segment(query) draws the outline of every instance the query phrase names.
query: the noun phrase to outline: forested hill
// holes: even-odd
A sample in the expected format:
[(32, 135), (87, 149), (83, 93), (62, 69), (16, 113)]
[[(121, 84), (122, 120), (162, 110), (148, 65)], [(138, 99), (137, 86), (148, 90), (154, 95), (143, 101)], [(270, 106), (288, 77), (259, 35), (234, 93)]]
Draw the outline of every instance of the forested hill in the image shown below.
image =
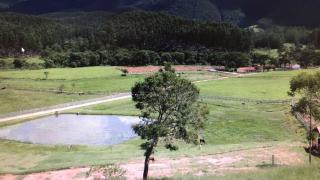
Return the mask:
[(119, 13), (120, 12), (136, 10), (141, 10), (163, 12), (173, 15), (195, 20), (201, 20), (218, 22), (219, 21), (230, 22), (235, 24), (248, 25), (267, 22), (281, 25), (300, 26), (320, 26), (320, 12), (318, 9), (320, 6), (320, 0), (232, 0), (53, 0), (0, 0), (0, 7), (7, 9), (5, 10), (31, 14), (43, 14), (62, 11), (93, 11), (100, 10)]
[(201, 1), (193, 0), (157, 0), (153, 1), (149, 0), (85, 0), (54, 0), (56, 1), (48, 0), (28, 0), (15, 4), (11, 6), (9, 10), (12, 11), (31, 14), (39, 14), (62, 11), (98, 11), (121, 12), (135, 10), (144, 10), (161, 12), (165, 12), (171, 15), (174, 15), (194, 20), (221, 21), (221, 15), (216, 5), (209, 0), (199, 0)]
[(0, 13), (0, 55), (18, 51), (22, 47), (28, 48), (33, 51), (37, 51), (44, 47), (49, 46), (57, 42), (62, 43), (67, 36), (68, 38), (66, 27), (52, 20), (45, 18), (27, 15), (11, 13)]
[(250, 33), (245, 30), (239, 28), (228, 24), (205, 23), (187, 20), (158, 13), (136, 11), (114, 15), (105, 14), (100, 12), (91, 16), (99, 15), (101, 20), (92, 27), (79, 21), (72, 21), (72, 17), (83, 18), (81, 14), (70, 14), (70, 18), (59, 18), (59, 14), (50, 14), (45, 17), (8, 13), (0, 13), (0, 48), (3, 54), (18, 51), (22, 47), (34, 52), (40, 52), (47, 48), (55, 47), (64, 48), (74, 51), (94, 50), (105, 49), (111, 47), (122, 47), (129, 48), (148, 49), (158, 51), (173, 51), (178, 49), (191, 50), (205, 49), (234, 50), (245, 51), (249, 49), (251, 44)]
[(142, 12), (134, 12), (124, 13), (111, 19), (103, 30), (112, 32), (118, 46), (129, 46), (133, 45), (140, 48), (144, 48), (162, 51), (170, 51), (180, 49), (193, 49), (199, 47), (203, 47), (222, 50), (233, 50), (244, 51), (249, 50), (251, 41), (249, 32), (245, 30), (229, 24), (219, 23), (209, 23), (187, 20), (168, 15), (141, 11)]

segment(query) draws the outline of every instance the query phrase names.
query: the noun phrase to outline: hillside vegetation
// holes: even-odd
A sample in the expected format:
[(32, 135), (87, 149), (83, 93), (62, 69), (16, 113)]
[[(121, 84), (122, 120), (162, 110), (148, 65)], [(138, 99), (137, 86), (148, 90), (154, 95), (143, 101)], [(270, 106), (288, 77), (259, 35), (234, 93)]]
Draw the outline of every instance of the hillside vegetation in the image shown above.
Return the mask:
[[(173, 51), (180, 47), (186, 50), (192, 47), (204, 47), (216, 49), (241, 50), (248, 50), (250, 45), (250, 40), (249, 33), (237, 27), (226, 24), (204, 23), (185, 20), (175, 17), (162, 14), (146, 12), (131, 12), (111, 17), (103, 13), (98, 14), (96, 13), (90, 16), (78, 14), (71, 15), (72, 23), (77, 21), (73, 18), (80, 19), (86, 16), (86, 20), (82, 20), (73, 25), (68, 18), (68, 14), (61, 19), (58, 15), (47, 15), (47, 17), (53, 17), (59, 21), (54, 21), (47, 18), (8, 13), (0, 13), (0, 22), (5, 26), (1, 26), (0, 37), (1, 50), (3, 55), (13, 52), (20, 52), (21, 46), (29, 51), (40, 52), (50, 47), (56, 51), (63, 50), (81, 51), (88, 50), (108, 49), (113, 50), (109, 46), (122, 47), (127, 47), (160, 51)], [(87, 23), (81, 24), (81, 22), (89, 22), (93, 15), (101, 18)], [(87, 25), (94, 25), (89, 29)]]
[(235, 0), (159, 0), (145, 1), (147, 0), (90, 0), (58, 0), (54, 1), (46, 0), (28, 0), (24, 1), (16, 0), (13, 1), (4, 0), (0, 1), (3, 8), (6, 8), (12, 11), (35, 14), (43, 14), (52, 12), (73, 10), (82, 11), (87, 11), (102, 10), (112, 12), (119, 12), (135, 10), (142, 10), (162, 12), (194, 20), (202, 20), (214, 22), (225, 21), (229, 22), (230, 18), (234, 20), (233, 22), (242, 25), (249, 25), (259, 23), (263, 19), (268, 19), (273, 23), (280, 25), (299, 26), (305, 26), (314, 27), (318, 26), (320, 22), (317, 18), (319, 14), (317, 7), (319, 7), (319, 2), (315, 0), (302, 1), (298, 0), (282, 0), (281, 2), (274, 0), (261, 0), (257, 1), (253, 0), (243, 0), (241, 1)]

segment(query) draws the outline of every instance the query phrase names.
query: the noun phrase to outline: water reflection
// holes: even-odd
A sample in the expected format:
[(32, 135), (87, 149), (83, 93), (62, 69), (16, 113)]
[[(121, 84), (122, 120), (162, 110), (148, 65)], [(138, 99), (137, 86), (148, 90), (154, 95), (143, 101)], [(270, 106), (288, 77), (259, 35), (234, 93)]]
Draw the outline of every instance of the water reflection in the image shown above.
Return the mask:
[(0, 129), (0, 138), (35, 143), (40, 144), (44, 144), (89, 145), (108, 145), (119, 144), (136, 136), (132, 130), (131, 126), (139, 122), (139, 118), (135, 117), (117, 116), (87, 115), (83, 115), (79, 116), (75, 115), (59, 115), (58, 117), (52, 116), (39, 119)]

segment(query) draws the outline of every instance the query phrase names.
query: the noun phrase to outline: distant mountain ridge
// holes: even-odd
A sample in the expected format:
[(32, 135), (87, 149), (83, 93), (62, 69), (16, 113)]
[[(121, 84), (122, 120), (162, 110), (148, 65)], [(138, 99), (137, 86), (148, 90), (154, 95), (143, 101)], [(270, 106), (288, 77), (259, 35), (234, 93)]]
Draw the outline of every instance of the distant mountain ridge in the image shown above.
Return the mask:
[(230, 20), (235, 20), (235, 23), (240, 23), (249, 25), (256, 23), (262, 19), (268, 19), (276, 24), (296, 26), (320, 26), (320, 12), (318, 9), (320, 6), (320, 0), (280, 0), (282, 1), (276, 0), (53, 0), (14, 0), (9, 3), (9, 0), (0, 0), (0, 4), (8, 4), (9, 8), (6, 10), (17, 12), (32, 14), (44, 14), (52, 12), (67, 11), (98, 11), (119, 12), (137, 10), (158, 11), (194, 20), (214, 21), (216, 22)]

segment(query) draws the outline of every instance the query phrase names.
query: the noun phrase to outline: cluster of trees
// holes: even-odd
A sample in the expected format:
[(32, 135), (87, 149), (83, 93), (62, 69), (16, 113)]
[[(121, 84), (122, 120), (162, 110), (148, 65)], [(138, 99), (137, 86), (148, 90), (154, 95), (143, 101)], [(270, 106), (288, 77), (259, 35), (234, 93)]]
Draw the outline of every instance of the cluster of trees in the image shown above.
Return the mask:
[(280, 47), (279, 52), (280, 56), (278, 60), (278, 64), (281, 66), (282, 65), (291, 64), (295, 62), (300, 64), (302, 67), (307, 68), (311, 66), (316, 66), (320, 65), (320, 52), (319, 52), (312, 46), (290, 46), (292, 47), (281, 46), (281, 49)]
[(282, 44), (286, 43), (299, 44), (312, 44), (314, 40), (313, 41), (312, 31), (309, 30), (303, 27), (288, 27), (276, 26), (272, 26), (270, 27), (269, 27), (264, 30), (258, 30), (258, 32), (254, 33), (253, 42), (254, 47), (259, 48), (266, 48), (277, 49), (281, 48)]
[(239, 52), (235, 51), (229, 52), (207, 52), (185, 51), (163, 52), (158, 53), (158, 52), (150, 50), (143, 50), (118, 48), (111, 50), (92, 51), (76, 52), (58, 52), (47, 50), (45, 54), (45, 65), (47, 68), (56, 67), (76, 67), (95, 66), (102, 65), (125, 66), (132, 66), (155, 65), (163, 65), (165, 61), (173, 64), (177, 64), (192, 65), (196, 64), (207, 65), (220, 65), (225, 66), (228, 68), (236, 68), (242, 66), (246, 66), (250, 65), (252, 60), (252, 56), (247, 53)]

